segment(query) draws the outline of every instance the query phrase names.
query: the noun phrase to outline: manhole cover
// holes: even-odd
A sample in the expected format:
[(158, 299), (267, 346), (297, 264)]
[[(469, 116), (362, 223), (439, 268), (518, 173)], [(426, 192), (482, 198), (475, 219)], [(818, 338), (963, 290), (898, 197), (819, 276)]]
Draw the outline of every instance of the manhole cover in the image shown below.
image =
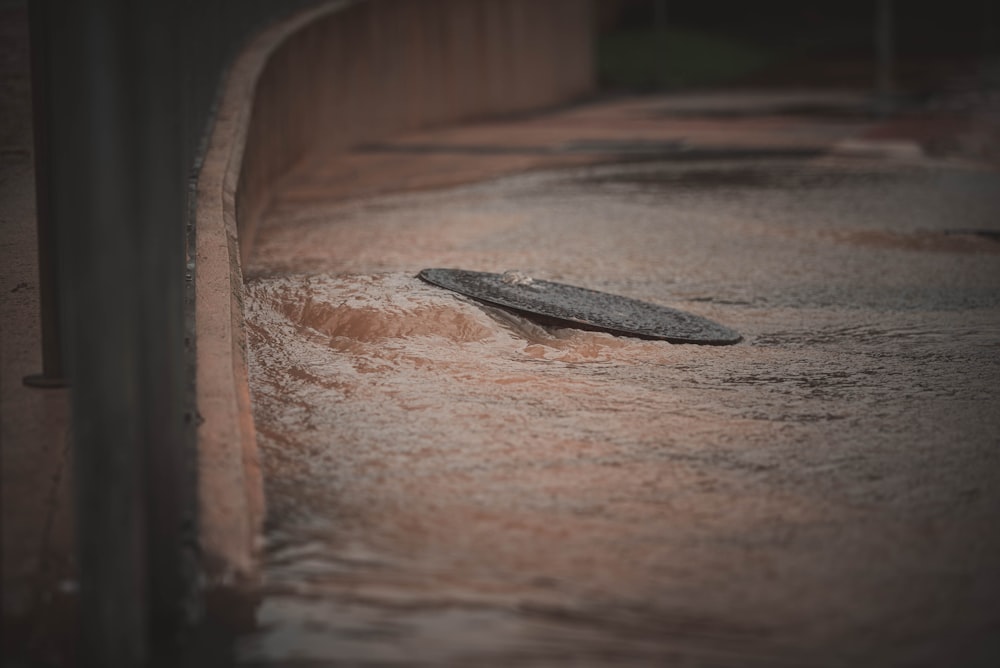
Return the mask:
[(432, 284), (482, 301), (528, 314), (556, 320), (572, 326), (671, 342), (722, 345), (734, 344), (742, 339), (735, 331), (699, 316), (659, 305), (579, 287), (531, 278), (518, 272), (499, 274), (450, 269), (423, 269), (418, 277)]

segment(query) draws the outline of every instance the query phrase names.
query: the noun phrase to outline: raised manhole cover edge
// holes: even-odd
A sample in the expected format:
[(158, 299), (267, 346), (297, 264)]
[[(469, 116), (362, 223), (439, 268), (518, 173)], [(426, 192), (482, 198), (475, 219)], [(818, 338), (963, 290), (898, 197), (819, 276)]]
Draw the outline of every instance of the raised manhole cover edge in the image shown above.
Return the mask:
[[(525, 282), (509, 282), (504, 280), (505, 274), (499, 274), (447, 268), (430, 268), (418, 272), (418, 279), (484, 303), (512, 310), (524, 315), (544, 318), (564, 323), (572, 327), (674, 343), (709, 345), (731, 345), (742, 341), (742, 336), (738, 332), (701, 316), (653, 303), (582, 287), (525, 277)], [(588, 299), (605, 305), (610, 304), (617, 306), (616, 313), (626, 312), (628, 316), (617, 322), (609, 318), (607, 311), (586, 310)], [(558, 297), (572, 301), (583, 297), (584, 303), (559, 304)], [(652, 318), (651, 322), (643, 322), (640, 317)]]

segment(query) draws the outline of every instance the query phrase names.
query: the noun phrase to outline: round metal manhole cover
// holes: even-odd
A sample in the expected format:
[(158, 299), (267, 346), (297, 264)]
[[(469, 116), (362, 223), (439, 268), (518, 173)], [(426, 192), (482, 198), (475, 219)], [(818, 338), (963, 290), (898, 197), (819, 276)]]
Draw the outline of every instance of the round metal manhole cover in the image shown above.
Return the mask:
[(737, 343), (743, 338), (733, 330), (702, 317), (659, 305), (579, 287), (531, 278), (518, 272), (500, 274), (451, 269), (434, 268), (422, 270), (417, 276), (427, 282), (481, 301), (527, 314), (555, 320), (576, 327), (678, 343), (725, 345)]

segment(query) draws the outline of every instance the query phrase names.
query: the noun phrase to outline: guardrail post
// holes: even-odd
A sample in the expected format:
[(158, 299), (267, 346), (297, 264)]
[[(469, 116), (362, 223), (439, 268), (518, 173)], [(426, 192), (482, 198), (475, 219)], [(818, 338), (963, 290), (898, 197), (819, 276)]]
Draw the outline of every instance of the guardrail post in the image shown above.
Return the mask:
[(80, 594), (83, 666), (136, 667), (168, 651), (180, 627), (184, 588), (181, 562), (184, 448), (183, 407), (186, 373), (183, 337), (185, 179), (179, 58), (179, 8), (170, 1), (93, 0), (69, 3), (35, 0), (32, 29), (45, 49), (41, 90), (48, 93), (44, 103), (49, 159), (43, 166), (45, 215), (58, 248), (59, 294), (68, 375), (71, 381), (74, 498)]
[(894, 93), (893, 79), (894, 57), (894, 28), (893, 21), (892, 0), (878, 0), (875, 30), (876, 56), (876, 90), (875, 109), (878, 114), (884, 116), (892, 112), (894, 105), (893, 97)]
[(655, 51), (657, 60), (656, 75), (658, 79), (658, 88), (663, 89), (668, 88), (669, 63), (669, 38), (667, 32), (667, 0), (656, 0), (654, 7), (654, 20), (656, 47)]

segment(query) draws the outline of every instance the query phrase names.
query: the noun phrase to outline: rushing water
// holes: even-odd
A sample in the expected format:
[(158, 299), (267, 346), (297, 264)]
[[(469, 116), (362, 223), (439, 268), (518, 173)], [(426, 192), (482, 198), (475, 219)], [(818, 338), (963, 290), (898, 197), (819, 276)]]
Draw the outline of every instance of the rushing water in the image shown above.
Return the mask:
[[(247, 662), (325, 661), (483, 664), (578, 664), (793, 665), (954, 657), (954, 647), (983, 648), (998, 621), (1000, 484), (1000, 243), (947, 230), (1000, 229), (1000, 179), (996, 173), (959, 168), (746, 160), (697, 163), (642, 163), (520, 175), (469, 187), (280, 211), (281, 225), (264, 231), (249, 273), (247, 307), (255, 413), (265, 466), (269, 514), (258, 630), (241, 641), (240, 656)], [(546, 326), (418, 281), (418, 270), (436, 266), (500, 272), (510, 270), (685, 309), (739, 330), (745, 342), (727, 348), (680, 345)]]

